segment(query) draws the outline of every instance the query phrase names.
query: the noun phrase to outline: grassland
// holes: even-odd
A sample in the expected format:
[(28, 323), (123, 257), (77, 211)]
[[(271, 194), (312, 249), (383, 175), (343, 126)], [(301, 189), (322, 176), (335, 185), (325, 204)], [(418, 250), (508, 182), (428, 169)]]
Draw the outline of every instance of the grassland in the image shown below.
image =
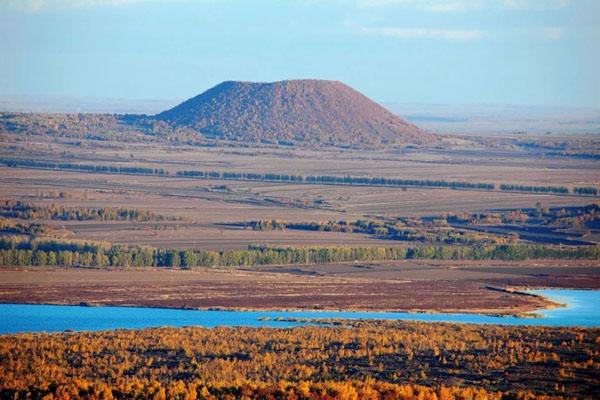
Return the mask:
[(419, 311), (424, 312), (469, 312), (495, 314), (517, 314), (554, 305), (542, 298), (495, 290), (504, 287), (533, 288), (541, 286), (600, 289), (600, 271), (594, 262), (542, 261), (523, 263), (494, 263), (422, 261), (403, 261), (382, 263), (345, 263), (296, 266), (268, 266), (239, 269), (206, 269), (195, 271), (180, 271), (157, 268), (134, 270), (39, 269), (39, 268), (0, 270), (0, 290), (2, 302), (138, 306), (182, 308), (256, 309), (271, 310), (294, 309)]
[[(0, 167), (0, 190), (3, 199), (30, 203), (41, 207), (136, 208), (162, 218), (150, 221), (115, 221), (38, 219), (31, 222), (50, 226), (65, 239), (82, 239), (162, 248), (243, 249), (254, 243), (275, 246), (403, 246), (401, 241), (360, 233), (287, 230), (241, 230), (239, 222), (274, 219), (300, 223), (366, 219), (414, 218), (521, 208), (583, 206), (597, 201), (593, 197), (567, 194), (511, 193), (499, 191), (456, 190), (445, 188), (401, 188), (175, 178), (176, 170), (212, 170), (305, 175), (378, 176), (418, 179), (539, 185), (599, 187), (600, 165), (593, 159), (570, 157), (537, 157), (523, 141), (538, 143), (534, 149), (552, 149), (561, 139), (496, 137), (490, 140), (446, 137), (443, 146), (416, 149), (400, 148), (354, 150), (337, 148), (293, 148), (285, 146), (259, 145), (251, 148), (233, 143), (205, 146), (128, 139), (125, 134), (106, 140), (82, 137), (56, 137), (52, 135), (3, 132), (0, 143), (0, 157), (9, 158), (165, 169), (169, 176), (143, 176)], [(501, 285), (598, 287), (595, 264), (581, 261), (551, 272), (529, 271), (530, 264), (517, 265), (527, 274), (489, 272), (497, 265), (475, 264), (476, 272), (465, 270), (471, 263), (437, 265), (431, 279), (425, 277), (431, 271), (415, 261), (416, 269), (399, 262), (365, 267), (326, 265), (263, 267), (247, 271), (166, 272), (169, 282), (179, 282), (186, 288), (177, 293), (163, 284), (133, 285), (137, 294), (131, 299), (119, 298), (119, 276), (136, 276), (136, 272), (116, 272), (95, 283), (91, 277), (102, 272), (73, 272), (73, 282), (61, 271), (62, 280), (44, 282), (44, 272), (2, 272), (3, 301), (26, 301), (24, 294), (37, 287), (29, 301), (104, 304), (130, 304), (184, 307), (267, 308), (337, 308), (512, 312), (533, 308), (530, 300), (486, 290), (485, 285)], [(597, 151), (597, 143), (592, 136), (568, 138), (573, 151)], [(593, 243), (600, 237), (593, 226), (577, 232)], [(264, 284), (270, 288), (271, 298), (251, 297)], [(74, 290), (85, 280), (90, 289)], [(22, 273), (28, 279), (15, 282), (14, 278)], [(453, 300), (458, 296), (471, 299), (465, 302)], [(364, 293), (363, 297), (352, 299), (354, 293)], [(317, 298), (309, 293), (328, 293)], [(111, 290), (110, 276), (116, 286)], [(559, 265), (550, 263), (544, 269)]]

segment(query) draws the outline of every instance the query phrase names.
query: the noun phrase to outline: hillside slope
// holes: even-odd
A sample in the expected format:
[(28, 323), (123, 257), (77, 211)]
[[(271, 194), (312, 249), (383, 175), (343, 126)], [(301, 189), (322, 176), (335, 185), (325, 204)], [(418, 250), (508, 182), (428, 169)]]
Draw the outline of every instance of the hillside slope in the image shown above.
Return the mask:
[(154, 117), (176, 126), (189, 126), (206, 135), (250, 142), (268, 142), (289, 141), (301, 143), (350, 144), (376, 144), (383, 143), (406, 144), (427, 144), (435, 141), (436, 137), (405, 121), (342, 82), (319, 80), (292, 80), (269, 83), (257, 83), (230, 81), (224, 82)]

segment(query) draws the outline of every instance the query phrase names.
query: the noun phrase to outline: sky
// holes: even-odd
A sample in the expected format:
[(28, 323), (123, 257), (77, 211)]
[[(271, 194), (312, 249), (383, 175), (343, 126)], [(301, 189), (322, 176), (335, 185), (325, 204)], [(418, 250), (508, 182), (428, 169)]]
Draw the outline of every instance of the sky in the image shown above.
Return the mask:
[(589, 107), (600, 107), (600, 0), (270, 0), (0, 0), (0, 96), (56, 96), (137, 99), (184, 100), (226, 80), (267, 81), (306, 78), (340, 80), (378, 101), (433, 104), (502, 104)]

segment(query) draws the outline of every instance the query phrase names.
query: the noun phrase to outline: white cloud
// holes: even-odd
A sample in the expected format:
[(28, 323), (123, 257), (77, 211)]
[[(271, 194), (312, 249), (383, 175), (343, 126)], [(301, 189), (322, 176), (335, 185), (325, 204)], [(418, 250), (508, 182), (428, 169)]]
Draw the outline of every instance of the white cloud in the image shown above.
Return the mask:
[(460, 30), (440, 29), (418, 28), (381, 27), (379, 28), (361, 28), (359, 32), (367, 34), (373, 34), (401, 39), (417, 39), (421, 38), (432, 39), (439, 39), (459, 41), (463, 41), (477, 39), (484, 36), (484, 32), (480, 30)]

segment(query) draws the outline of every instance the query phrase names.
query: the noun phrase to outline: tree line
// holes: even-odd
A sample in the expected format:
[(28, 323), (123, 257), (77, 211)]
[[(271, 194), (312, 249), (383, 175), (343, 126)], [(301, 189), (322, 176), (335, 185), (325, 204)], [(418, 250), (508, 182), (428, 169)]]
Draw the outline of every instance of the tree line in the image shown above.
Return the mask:
[(535, 186), (527, 185), (505, 184), (500, 184), (500, 190), (505, 191), (531, 192), (540, 193), (568, 194), (570, 190), (566, 187), (562, 186)]
[[(458, 190), (474, 190), (493, 191), (497, 189), (494, 183), (435, 180), (424, 179), (424, 180), (379, 177), (337, 176), (323, 175), (317, 175), (307, 176), (288, 174), (240, 172), (228, 172), (193, 170), (177, 171), (176, 175), (180, 177), (215, 179), (260, 181), (279, 182), (325, 184), (371, 186), (414, 187), (446, 188)], [(567, 187), (559, 186), (541, 186), (506, 184), (501, 184), (500, 191), (565, 194), (571, 193)], [(576, 187), (572, 193), (582, 195), (597, 195), (598, 191), (592, 187)]]
[(245, 222), (240, 225), (259, 231), (280, 230), (286, 229), (311, 231), (354, 233), (368, 234), (382, 239), (429, 243), (460, 244), (467, 245), (497, 243), (505, 243), (515, 239), (504, 236), (494, 236), (482, 233), (456, 229), (448, 225), (445, 219), (433, 219), (427, 223), (418, 218), (399, 218), (395, 220), (374, 221), (370, 220), (314, 222), (287, 222), (279, 220), (262, 220)]
[(147, 210), (135, 208), (109, 207), (88, 208), (82, 207), (70, 207), (58, 206), (53, 204), (49, 206), (40, 206), (19, 201), (6, 200), (0, 203), (0, 216), (8, 218), (33, 219), (72, 220), (127, 221), (143, 222), (144, 221), (156, 221), (165, 220), (164, 216), (153, 213)]
[[(401, 216), (383, 219), (360, 219), (353, 221), (341, 220), (294, 222), (272, 219), (241, 222), (233, 224), (238, 226), (260, 231), (291, 229), (295, 230), (354, 233), (368, 234), (378, 238), (416, 242), (471, 245), (480, 244), (504, 244), (519, 241), (521, 233), (519, 230), (521, 226), (526, 227), (531, 232), (539, 232), (539, 241), (545, 243), (561, 243), (570, 245), (583, 244), (560, 236), (564, 228), (588, 229), (595, 231), (600, 215), (600, 206), (593, 204), (578, 206), (547, 208), (538, 202), (534, 208), (524, 208), (497, 210), (486, 212), (433, 215), (419, 217)], [(501, 225), (505, 232), (494, 232), (493, 229)], [(485, 225), (491, 225), (490, 230), (485, 229)], [(472, 228), (482, 226), (481, 230)], [(527, 240), (533, 240), (530, 234)], [(555, 238), (548, 236), (557, 234)]]
[[(288, 174), (217, 171), (182, 170), (176, 172), (176, 176), (188, 178), (217, 179), (231, 180), (281, 182), (335, 185), (382, 186), (406, 188), (411, 187), (446, 188), (457, 190), (474, 190), (493, 191), (497, 189), (494, 183), (435, 180), (425, 179), (421, 180), (396, 178), (318, 175), (307, 176)], [(129, 167), (120, 166), (49, 162), (18, 159), (0, 159), (0, 164), (15, 168), (57, 169), (101, 173), (169, 176), (169, 172), (161, 168)], [(598, 192), (594, 187), (578, 187), (571, 192), (566, 186), (540, 186), (509, 184), (500, 184), (500, 191), (563, 194), (573, 193), (577, 195), (596, 196)]]
[(40, 236), (46, 236), (52, 233), (53, 229), (49, 226), (44, 224), (32, 223), (25, 223), (19, 222), (9, 219), (0, 218), (0, 235), (17, 235)]
[(184, 177), (235, 180), (266, 181), (300, 183), (327, 184), (346, 185), (379, 186), (387, 186), (404, 187), (408, 186), (423, 187), (435, 187), (457, 189), (494, 190), (496, 185), (488, 183), (478, 183), (436, 180), (423, 180), (375, 177), (332, 176), (326, 175), (307, 176), (286, 174), (266, 173), (205, 171), (195, 170), (177, 171), (177, 176)]
[(161, 168), (131, 167), (108, 165), (98, 165), (60, 162), (62, 163), (47, 161), (39, 161), (19, 159), (0, 159), (0, 164), (2, 164), (12, 168), (29, 168), (44, 169), (71, 170), (97, 173), (120, 174), (147, 175), (157, 175), (161, 176), (168, 175), (168, 171)]
[(445, 260), (506, 260), (515, 261), (533, 259), (577, 259), (600, 260), (600, 246), (583, 246), (561, 247), (518, 244), (462, 246), (454, 245), (429, 245), (406, 247), (274, 247), (251, 245), (247, 249), (214, 251), (189, 248), (181, 249), (160, 249), (144, 246), (111, 245), (107, 243), (52, 239), (23, 239), (0, 237), (0, 265), (8, 266), (121, 267), (146, 267), (151, 266), (188, 269), (198, 267), (223, 267), (296, 264), (422, 259)]
[(584, 195), (598, 196), (598, 189), (594, 187), (575, 187), (574, 189), (574, 193)]

